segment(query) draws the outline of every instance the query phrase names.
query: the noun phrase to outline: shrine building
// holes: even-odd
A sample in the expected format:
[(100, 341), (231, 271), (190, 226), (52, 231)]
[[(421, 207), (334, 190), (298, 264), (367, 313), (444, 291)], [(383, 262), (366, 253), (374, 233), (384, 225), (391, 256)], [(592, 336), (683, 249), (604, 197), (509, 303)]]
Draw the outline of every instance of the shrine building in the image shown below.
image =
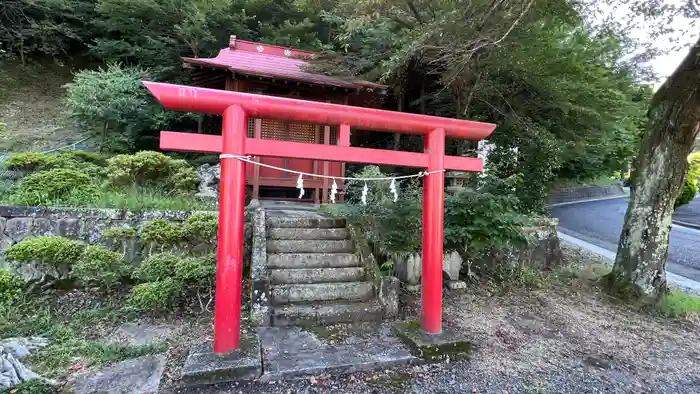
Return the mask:
[[(228, 47), (223, 49), (213, 58), (184, 58), (184, 67), (188, 69), (195, 85), (199, 87), (292, 98), (364, 107), (377, 108), (386, 92), (386, 86), (366, 81), (350, 79), (309, 72), (307, 68), (314, 54), (309, 51), (241, 40), (231, 35)], [(248, 137), (253, 138), (336, 145), (344, 143), (338, 137), (339, 131), (336, 125), (309, 124), (251, 117), (248, 122)], [(247, 165), (246, 169), (248, 190), (253, 199), (297, 200), (298, 192), (296, 185), (298, 175), (256, 165)], [(345, 175), (345, 163), (305, 159), (290, 159), (270, 157), (256, 158), (259, 162), (286, 169), (339, 177)], [(309, 202), (327, 203), (331, 180), (319, 178), (304, 177), (305, 195), (303, 199)], [(338, 192), (341, 202), (345, 185), (338, 180)]]

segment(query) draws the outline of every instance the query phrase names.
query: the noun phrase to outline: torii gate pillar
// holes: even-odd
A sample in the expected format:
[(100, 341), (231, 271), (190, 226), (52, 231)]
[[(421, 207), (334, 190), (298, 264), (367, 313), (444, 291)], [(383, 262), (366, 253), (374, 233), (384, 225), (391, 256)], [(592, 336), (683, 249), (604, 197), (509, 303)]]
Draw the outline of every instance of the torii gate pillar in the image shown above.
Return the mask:
[(217, 334), (215, 338), (214, 352), (222, 352), (238, 348), (240, 341), (240, 327), (242, 292), (242, 271), (244, 255), (244, 220), (246, 175), (244, 162), (232, 156), (244, 156), (247, 133), (247, 120), (248, 116), (240, 106), (231, 105), (223, 113), (222, 140), (222, 154), (220, 168), (220, 205), (216, 276), (216, 289), (226, 289), (222, 291), (216, 291), (215, 302), (215, 323), (214, 330)]

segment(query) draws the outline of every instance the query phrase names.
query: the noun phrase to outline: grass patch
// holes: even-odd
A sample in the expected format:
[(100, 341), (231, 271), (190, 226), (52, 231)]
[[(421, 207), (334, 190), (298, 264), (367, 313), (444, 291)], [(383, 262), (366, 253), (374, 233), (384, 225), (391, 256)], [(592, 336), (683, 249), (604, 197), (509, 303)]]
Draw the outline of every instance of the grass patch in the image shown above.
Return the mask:
[[(196, 197), (167, 192), (154, 188), (136, 187), (124, 190), (110, 190), (100, 189), (96, 194), (88, 196), (82, 194), (78, 194), (54, 201), (47, 201), (41, 205), (57, 207), (107, 208), (124, 209), (136, 211), (153, 209), (158, 210), (176, 210), (187, 211), (216, 209), (215, 202), (205, 201)], [(4, 194), (4, 203), (15, 204), (8, 194)]]
[(55, 391), (53, 387), (49, 384), (39, 379), (32, 379), (11, 388), (0, 390), (0, 394), (53, 394)]
[(684, 318), (690, 316), (700, 316), (700, 297), (688, 294), (682, 291), (674, 290), (668, 294), (661, 297), (656, 304), (656, 308), (662, 315), (670, 317), (679, 317)]
[(99, 365), (116, 362), (145, 355), (164, 352), (166, 344), (152, 344), (144, 346), (123, 346), (103, 343), (88, 339), (86, 334), (95, 334), (95, 327), (108, 322), (115, 324), (124, 320), (125, 314), (115, 306), (84, 310), (70, 316), (63, 316), (53, 311), (49, 305), (40, 300), (26, 301), (10, 306), (0, 307), (0, 331), (3, 337), (15, 337), (38, 336), (46, 337), (49, 341), (49, 345), (34, 352), (30, 357), (33, 368), (38, 373), (54, 378), (60, 377), (68, 373), (68, 367), (74, 364), (89, 365)]
[(169, 210), (204, 210), (216, 208), (212, 202), (204, 201), (193, 196), (187, 196), (166, 192), (152, 188), (133, 188), (133, 189), (118, 191), (101, 191), (95, 200), (86, 204), (86, 206), (91, 207), (118, 208), (132, 210), (150, 209)]
[(72, 81), (72, 72), (81, 65), (60, 65), (50, 60), (32, 62), (25, 66), (14, 60), (0, 60), (0, 121), (6, 123), (6, 136), (0, 139), (0, 151), (21, 151), (50, 149), (73, 143), (85, 137), (65, 114), (65, 106), (63, 100), (66, 91), (63, 85)]
[(36, 370), (53, 377), (61, 376), (71, 364), (78, 363), (89, 365), (99, 365), (122, 361), (128, 359), (162, 352), (166, 350), (167, 346), (161, 343), (142, 346), (122, 346), (110, 344), (105, 344), (80, 338), (76, 332), (70, 329), (63, 329), (59, 331), (61, 336), (52, 338), (52, 342), (46, 347), (29, 357)]

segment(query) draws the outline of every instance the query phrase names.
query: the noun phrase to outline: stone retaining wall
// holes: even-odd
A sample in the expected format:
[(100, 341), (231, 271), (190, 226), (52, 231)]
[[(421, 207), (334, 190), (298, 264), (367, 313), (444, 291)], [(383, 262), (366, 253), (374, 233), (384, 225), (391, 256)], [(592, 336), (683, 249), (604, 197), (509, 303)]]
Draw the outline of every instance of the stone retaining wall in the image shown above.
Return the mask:
[[(84, 241), (90, 244), (94, 244), (103, 242), (101, 234), (104, 229), (112, 227), (131, 227), (136, 228), (142, 223), (150, 220), (159, 219), (178, 221), (183, 221), (194, 212), (188, 211), (150, 211), (136, 212), (118, 209), (92, 209), (37, 207), (31, 207), (0, 205), (0, 267), (7, 266), (2, 252), (10, 246), (29, 237), (48, 235), (57, 235)], [(138, 260), (140, 256), (140, 246), (136, 239), (127, 246), (126, 255), (126, 261)]]
[(623, 196), (628, 194), (621, 185), (616, 185), (612, 186), (591, 186), (567, 188), (561, 189), (551, 194), (548, 199), (548, 204), (556, 204), (604, 197)]
[[(481, 261), (473, 262), (482, 265), (505, 264), (519, 264), (534, 267), (543, 270), (551, 270), (561, 266), (563, 257), (556, 228), (559, 220), (542, 218), (538, 222), (536, 226), (525, 228), (524, 231), (530, 235), (530, 241), (527, 246), (500, 251), (484, 257)], [(421, 254), (417, 252), (415, 255), (409, 256), (404, 260), (395, 263), (394, 274), (404, 283), (408, 285), (419, 285), (422, 274)], [(443, 276), (445, 280), (456, 281), (460, 278), (460, 273), (464, 273), (463, 260), (458, 252), (445, 250), (443, 260)]]

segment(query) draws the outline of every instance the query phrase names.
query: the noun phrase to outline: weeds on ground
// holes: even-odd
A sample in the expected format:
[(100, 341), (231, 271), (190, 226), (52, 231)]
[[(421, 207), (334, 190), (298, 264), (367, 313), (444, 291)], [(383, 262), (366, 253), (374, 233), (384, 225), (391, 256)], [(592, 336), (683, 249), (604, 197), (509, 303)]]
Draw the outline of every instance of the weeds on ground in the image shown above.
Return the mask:
[(686, 318), (692, 316), (700, 316), (700, 297), (688, 294), (682, 291), (674, 290), (668, 294), (660, 297), (656, 304), (656, 310), (664, 316), (676, 318)]
[[(201, 200), (197, 198), (169, 192), (153, 188), (135, 187), (130, 189), (118, 190), (106, 190), (102, 189), (90, 194), (77, 193), (67, 198), (56, 201), (45, 201), (42, 205), (51, 206), (78, 207), (89, 208), (108, 208), (134, 210), (154, 209), (161, 210), (180, 210), (184, 211), (199, 210), (208, 210), (215, 209), (214, 203)], [(3, 193), (5, 203), (14, 203), (8, 199), (10, 193)]]
[(32, 379), (11, 388), (0, 390), (0, 394), (53, 394), (55, 391), (53, 386), (42, 380), (38, 379)]
[(154, 344), (143, 346), (125, 346), (103, 343), (88, 339), (86, 333), (94, 333), (96, 326), (109, 322), (114, 323), (127, 317), (118, 308), (111, 307), (83, 310), (71, 316), (61, 316), (46, 303), (40, 300), (28, 301), (24, 300), (13, 305), (0, 307), (0, 331), (4, 336), (15, 337), (41, 336), (49, 339), (49, 345), (34, 352), (29, 359), (35, 371), (49, 377), (59, 377), (68, 372), (70, 366), (81, 368), (85, 366), (106, 364), (144, 355), (163, 352), (166, 344)]

